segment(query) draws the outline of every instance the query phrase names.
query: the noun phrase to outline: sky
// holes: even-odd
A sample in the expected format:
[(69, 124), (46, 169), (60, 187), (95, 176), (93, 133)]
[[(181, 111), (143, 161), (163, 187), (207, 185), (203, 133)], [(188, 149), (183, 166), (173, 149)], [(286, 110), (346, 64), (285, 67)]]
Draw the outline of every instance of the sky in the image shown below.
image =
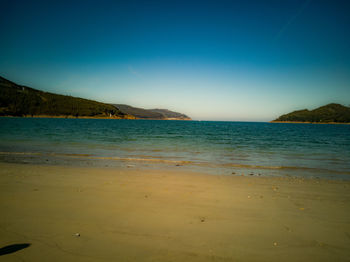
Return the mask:
[(194, 119), (203, 120), (248, 121), (270, 121), (285, 113), (304, 108), (312, 109), (332, 102), (350, 106), (350, 1), (328, 0), (304, 0), (170, 1), (62, 1), (30, 1), (0, 0), (1, 7), (0, 26), (0, 75), (19, 84), (50, 92), (81, 97), (108, 103), (126, 104), (146, 108), (165, 108), (187, 114)]

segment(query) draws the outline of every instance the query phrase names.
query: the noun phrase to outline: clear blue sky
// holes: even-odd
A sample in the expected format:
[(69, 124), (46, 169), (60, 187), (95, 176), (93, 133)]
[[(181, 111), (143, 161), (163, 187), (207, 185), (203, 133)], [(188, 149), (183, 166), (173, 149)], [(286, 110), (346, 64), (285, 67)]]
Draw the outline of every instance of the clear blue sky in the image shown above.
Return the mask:
[(332, 102), (350, 105), (350, 1), (324, 0), (302, 0), (182, 1), (32, 1), (0, 0), (1, 5), (0, 28), (0, 75), (12, 81), (46, 91), (83, 97), (111, 103), (123, 103), (146, 108), (166, 108), (188, 114), (194, 119), (211, 120), (228, 120), (267, 121), (292, 110), (307, 108), (311, 109)]

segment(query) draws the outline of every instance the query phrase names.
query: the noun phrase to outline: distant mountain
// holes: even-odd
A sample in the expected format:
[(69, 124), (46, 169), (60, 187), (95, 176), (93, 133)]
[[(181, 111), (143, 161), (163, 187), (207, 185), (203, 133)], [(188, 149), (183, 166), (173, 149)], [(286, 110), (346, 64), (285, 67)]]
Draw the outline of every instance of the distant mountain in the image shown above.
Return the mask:
[(150, 110), (119, 104), (113, 105), (76, 97), (49, 93), (25, 86), (19, 85), (0, 76), (0, 116), (9, 116), (62, 117), (110, 118), (121, 119), (133, 119), (137, 118), (144, 119), (164, 119), (191, 120), (186, 115), (164, 109), (154, 109)]
[(25, 86), (19, 85), (0, 76), (0, 116), (32, 116), (75, 117), (99, 117), (122, 118), (127, 118), (131, 117), (123, 113), (112, 105), (98, 102), (91, 100), (69, 96), (55, 94), (38, 90)]
[(310, 110), (306, 109), (295, 111), (281, 116), (272, 122), (300, 122), (323, 123), (350, 123), (350, 108), (339, 104), (332, 103), (327, 105), (326, 105), (310, 111)]
[(164, 115), (162, 116), (168, 119), (175, 119), (190, 120), (190, 119), (187, 115), (172, 111), (165, 109), (150, 109), (150, 111), (157, 113)]
[(159, 113), (144, 109), (140, 108), (138, 108), (123, 104), (113, 104), (113, 106), (114, 106), (122, 112), (126, 114), (129, 114), (135, 116), (136, 118), (147, 119), (164, 119), (163, 115)]
[(117, 108), (122, 112), (126, 114), (132, 115), (138, 118), (143, 119), (150, 119), (167, 120), (165, 119), (172, 120), (190, 120), (192, 119), (183, 114), (165, 109), (148, 109), (138, 108), (123, 104), (115, 104), (113, 105)]

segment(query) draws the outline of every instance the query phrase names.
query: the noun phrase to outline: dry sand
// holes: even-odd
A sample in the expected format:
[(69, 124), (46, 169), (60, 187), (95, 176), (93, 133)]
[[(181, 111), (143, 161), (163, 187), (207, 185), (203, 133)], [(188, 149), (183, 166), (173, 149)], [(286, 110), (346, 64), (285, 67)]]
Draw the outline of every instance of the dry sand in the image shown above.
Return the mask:
[(12, 254), (0, 255), (0, 261), (285, 261), (350, 261), (350, 183), (341, 181), (309, 180), (290, 178), (219, 176), (180, 172), (141, 170), (136, 168), (122, 169), (83, 168), (56, 166), (40, 166), (0, 163), (0, 249), (8, 245), (26, 243), (31, 245)]

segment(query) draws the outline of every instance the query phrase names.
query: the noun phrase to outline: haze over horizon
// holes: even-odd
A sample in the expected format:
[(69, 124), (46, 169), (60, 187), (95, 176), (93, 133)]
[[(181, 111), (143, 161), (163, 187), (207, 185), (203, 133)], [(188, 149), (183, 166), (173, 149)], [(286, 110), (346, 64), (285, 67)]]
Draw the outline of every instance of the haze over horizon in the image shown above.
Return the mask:
[(136, 107), (151, 108), (165, 108), (183, 113), (199, 120), (268, 121), (284, 113), (303, 108), (313, 109), (331, 102), (350, 105), (350, 16), (350, 1), (315, 0), (257, 1), (104, 1), (2, 1), (0, 56), (0, 75), (17, 83), (50, 92), (82, 97), (108, 103), (128, 104)]

